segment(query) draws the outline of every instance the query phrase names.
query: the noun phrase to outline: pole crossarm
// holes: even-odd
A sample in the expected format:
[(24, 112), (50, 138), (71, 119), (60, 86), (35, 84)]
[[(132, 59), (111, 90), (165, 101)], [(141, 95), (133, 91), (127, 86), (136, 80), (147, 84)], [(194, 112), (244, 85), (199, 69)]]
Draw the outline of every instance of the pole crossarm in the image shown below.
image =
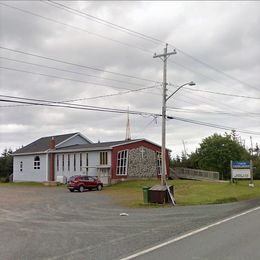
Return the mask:
[(170, 55), (177, 54), (176, 49), (175, 51), (175, 48), (173, 52), (171, 52), (164, 54), (158, 54), (157, 56), (156, 52), (153, 57), (153, 58), (157, 58), (160, 57), (158, 58), (164, 57), (168, 58)]

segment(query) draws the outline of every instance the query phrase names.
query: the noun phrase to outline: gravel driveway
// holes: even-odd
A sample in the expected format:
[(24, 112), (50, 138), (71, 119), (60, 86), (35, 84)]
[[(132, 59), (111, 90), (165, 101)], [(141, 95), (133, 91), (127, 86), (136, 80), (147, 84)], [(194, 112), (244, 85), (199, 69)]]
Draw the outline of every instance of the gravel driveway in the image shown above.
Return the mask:
[[(65, 187), (36, 187), (10, 186), (0, 185), (0, 259), (96, 259), (118, 259), (134, 252), (166, 240), (178, 235), (205, 225), (255, 206), (260, 205), (260, 200), (254, 200), (245, 202), (216, 205), (194, 206), (167, 208), (127, 209), (116, 206), (110, 198), (105, 196), (105, 193), (95, 191), (80, 193), (70, 193)], [(120, 216), (124, 212), (129, 216)]]

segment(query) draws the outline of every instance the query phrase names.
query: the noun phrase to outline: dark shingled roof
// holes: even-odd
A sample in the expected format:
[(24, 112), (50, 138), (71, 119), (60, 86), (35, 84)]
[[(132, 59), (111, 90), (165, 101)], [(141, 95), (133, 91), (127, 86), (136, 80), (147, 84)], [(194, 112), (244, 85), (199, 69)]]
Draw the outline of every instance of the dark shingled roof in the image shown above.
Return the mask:
[(53, 137), (55, 138), (56, 144), (56, 145), (77, 134), (78, 133), (69, 133), (71, 134), (66, 134), (53, 136), (43, 137), (26, 146), (21, 148), (21, 149), (16, 150), (13, 154), (28, 153), (32, 153), (43, 152), (49, 149), (49, 145), (52, 138)]
[(95, 149), (103, 149), (112, 147), (118, 145), (131, 143), (132, 142), (140, 141), (143, 139), (134, 139), (132, 140), (127, 140), (115, 141), (98, 143), (84, 144), (75, 145), (59, 148), (56, 149), (57, 151), (62, 150), (74, 150)]

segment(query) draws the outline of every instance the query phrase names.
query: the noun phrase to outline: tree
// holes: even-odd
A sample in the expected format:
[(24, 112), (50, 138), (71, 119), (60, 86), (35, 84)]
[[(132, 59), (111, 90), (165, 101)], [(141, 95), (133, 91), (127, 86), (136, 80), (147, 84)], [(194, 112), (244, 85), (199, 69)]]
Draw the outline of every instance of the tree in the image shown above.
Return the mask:
[(13, 172), (13, 162), (12, 151), (10, 148), (9, 150), (5, 149), (1, 155), (0, 158), (0, 179), (7, 180), (9, 177)]
[(248, 160), (250, 159), (250, 156), (246, 149), (240, 144), (238, 143), (237, 138), (234, 138), (234, 133), (230, 134), (230, 135), (226, 133), (225, 136), (220, 136), (222, 135), (215, 134), (202, 140), (202, 142), (199, 147), (194, 154), (191, 154), (190, 158), (193, 165), (197, 168), (196, 166), (201, 169), (214, 171), (218, 171), (221, 175), (223, 180), (230, 177), (230, 161)]

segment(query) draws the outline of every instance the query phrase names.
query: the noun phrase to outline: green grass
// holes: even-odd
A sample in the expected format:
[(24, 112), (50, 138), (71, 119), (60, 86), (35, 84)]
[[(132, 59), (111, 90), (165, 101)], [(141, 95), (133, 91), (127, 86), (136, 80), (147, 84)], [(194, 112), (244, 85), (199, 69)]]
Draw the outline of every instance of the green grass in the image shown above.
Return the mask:
[(0, 183), (1, 186), (39, 186), (43, 187), (44, 185), (43, 183), (37, 182), (13, 182), (15, 183), (11, 182), (7, 182), (9, 183)]
[[(174, 185), (175, 189), (175, 198), (178, 205), (189, 205), (212, 204), (216, 204), (232, 202), (256, 198), (260, 198), (260, 180), (254, 181), (255, 187), (253, 188), (248, 186), (249, 182), (248, 180), (244, 181), (238, 181), (238, 183), (220, 182), (195, 181), (187, 180), (174, 180), (166, 182), (169, 185)], [(145, 185), (150, 187), (161, 183), (159, 180), (140, 180), (138, 181), (127, 181), (105, 187), (103, 191), (104, 195), (110, 196), (114, 201), (116, 203), (122, 206), (138, 208), (145, 207), (170, 207), (170, 204), (163, 205), (157, 204), (144, 204), (143, 199), (143, 193), (142, 189)], [(45, 186), (43, 183), (32, 182), (19, 182), (15, 183), (0, 183), (0, 186), (21, 186), (44, 187), (48, 188), (53, 186)], [(55, 188), (64, 187), (64, 185), (52, 187)]]
[[(249, 182), (248, 180), (244, 181), (240, 181), (236, 184), (231, 184), (228, 182), (213, 182), (201, 181), (181, 180), (167, 181), (167, 185), (174, 185), (175, 189), (175, 198), (178, 205), (188, 205), (211, 204), (215, 204), (239, 201), (256, 198), (260, 198), (260, 181), (254, 181), (255, 187), (253, 188), (248, 186)], [(120, 205), (128, 207), (157, 207), (161, 205), (154, 204), (143, 204), (143, 196), (142, 187), (147, 186), (151, 186), (159, 184), (159, 180), (143, 180), (141, 181), (127, 181), (106, 187), (103, 192), (110, 196)]]

